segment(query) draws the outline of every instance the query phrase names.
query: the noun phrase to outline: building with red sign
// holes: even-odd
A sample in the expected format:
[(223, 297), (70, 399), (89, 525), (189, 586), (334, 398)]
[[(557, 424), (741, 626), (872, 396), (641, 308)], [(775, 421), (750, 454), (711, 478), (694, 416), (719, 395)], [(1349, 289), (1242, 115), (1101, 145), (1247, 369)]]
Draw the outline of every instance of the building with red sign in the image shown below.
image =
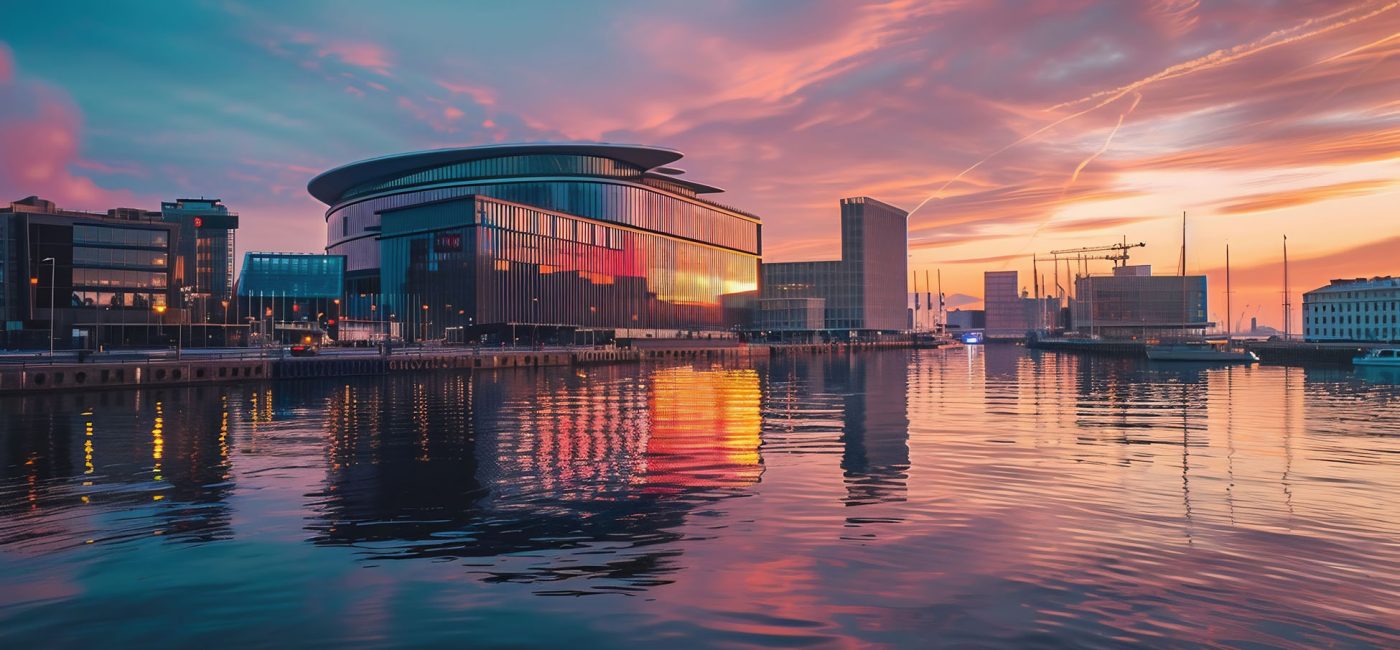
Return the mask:
[(569, 340), (586, 331), (636, 337), (712, 336), (732, 331), (725, 298), (758, 289), (760, 218), (706, 199), (722, 190), (683, 178), (683, 171), (672, 166), (682, 154), (658, 147), (604, 144), (523, 144), (450, 149), (390, 156), (353, 163), (319, 175), (308, 184), (309, 193), (329, 206), (327, 252), (346, 257), (347, 318), (393, 324), (387, 328), (408, 339)]

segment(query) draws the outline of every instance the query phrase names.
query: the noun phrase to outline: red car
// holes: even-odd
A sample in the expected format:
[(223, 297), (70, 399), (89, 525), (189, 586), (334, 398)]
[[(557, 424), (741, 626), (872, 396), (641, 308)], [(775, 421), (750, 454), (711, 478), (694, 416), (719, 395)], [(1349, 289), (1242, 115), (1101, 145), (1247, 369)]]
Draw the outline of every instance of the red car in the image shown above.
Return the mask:
[(305, 356), (314, 356), (317, 354), (317, 350), (316, 346), (307, 344), (298, 344), (290, 347), (289, 351), (291, 355), (296, 357)]

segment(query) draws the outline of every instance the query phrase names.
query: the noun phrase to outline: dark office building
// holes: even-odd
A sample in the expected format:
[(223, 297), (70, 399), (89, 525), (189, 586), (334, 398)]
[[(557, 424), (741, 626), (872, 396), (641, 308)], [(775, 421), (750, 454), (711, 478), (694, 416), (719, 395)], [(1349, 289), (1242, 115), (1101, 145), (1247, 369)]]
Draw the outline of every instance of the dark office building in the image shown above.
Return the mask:
[(1073, 327), (1080, 332), (1106, 338), (1139, 340), (1188, 334), (1203, 335), (1213, 324), (1208, 319), (1207, 277), (1203, 275), (1181, 276), (1177, 275), (1153, 276), (1149, 265), (1116, 267), (1110, 276), (1088, 276), (1075, 279), (1075, 298), (1071, 304)]
[(175, 249), (175, 282), (190, 310), (191, 321), (196, 323), (223, 322), (230, 316), (225, 307), (233, 294), (233, 273), (235, 234), (239, 221), (239, 214), (231, 212), (219, 199), (207, 199), (199, 198), (162, 202), (160, 212), (161, 220), (179, 225), (181, 234)]
[(621, 336), (674, 336), (702, 332), (713, 335), (730, 329), (726, 297), (756, 289), (761, 226), (757, 217), (701, 198), (722, 191), (681, 177), (682, 171), (669, 166), (682, 157), (679, 152), (655, 147), (603, 144), (525, 144), (449, 149), (371, 159), (331, 170), (310, 181), (309, 193), (329, 205), (327, 252), (346, 256), (347, 323), (382, 323), (391, 316), (407, 339), (452, 339), (460, 335), (498, 339), (569, 337), (579, 330), (609, 330)]
[(344, 273), (345, 261), (344, 256), (296, 253), (249, 252), (245, 254), (242, 268), (237, 283), (235, 308), (242, 322), (250, 326), (249, 343), (253, 345), (288, 342), (322, 343), (327, 337), (336, 338), (344, 289)]
[[(837, 261), (766, 263), (762, 266), (762, 304), (769, 305), (775, 300), (808, 299), (824, 299), (825, 320), (823, 329), (834, 334), (896, 332), (909, 329), (907, 281), (907, 212), (865, 196), (841, 199), (842, 259)], [(761, 312), (758, 327), (764, 329), (764, 317)]]
[(56, 349), (94, 349), (101, 346), (166, 344), (175, 336), (168, 328), (182, 320), (171, 279), (172, 251), (179, 234), (179, 226), (162, 221), (159, 213), (123, 207), (99, 213), (60, 210), (50, 201), (31, 196), (0, 210), (0, 318), (4, 323), (3, 344), (7, 347), (45, 348), (50, 345), (50, 332)]

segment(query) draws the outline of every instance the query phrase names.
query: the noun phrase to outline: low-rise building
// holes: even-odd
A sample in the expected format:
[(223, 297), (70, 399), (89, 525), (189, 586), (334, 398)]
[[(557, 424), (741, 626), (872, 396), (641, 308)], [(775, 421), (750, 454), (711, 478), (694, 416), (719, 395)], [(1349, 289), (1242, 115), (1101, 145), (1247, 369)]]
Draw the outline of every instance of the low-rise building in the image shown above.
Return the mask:
[(956, 309), (946, 313), (946, 328), (951, 331), (977, 331), (986, 329), (986, 318), (984, 310), (966, 310)]
[(178, 335), (176, 329), (185, 319), (172, 281), (173, 249), (179, 237), (179, 225), (163, 222), (159, 213), (129, 208), (116, 208), (103, 213), (59, 209), (53, 202), (31, 196), (0, 209), (0, 319), (5, 326), (0, 346), (18, 348), (93, 349), (101, 347), (175, 344)]
[(1134, 339), (1138, 340), (1202, 334), (1212, 325), (1207, 318), (1207, 279), (1204, 275), (1172, 276), (1153, 276), (1149, 265), (1116, 267), (1113, 275), (1094, 275), (1075, 279), (1075, 297), (1071, 303), (1073, 329), (1081, 333), (1112, 339)]
[(1335, 279), (1325, 286), (1303, 294), (1304, 340), (1318, 342), (1336, 341), (1355, 342), (1400, 342), (1400, 278), (1384, 276), (1371, 278)]
[(770, 298), (759, 300), (757, 327), (766, 332), (812, 332), (824, 329), (825, 319), (825, 300), (821, 298)]
[[(329, 338), (337, 338), (341, 303), (344, 294), (345, 258), (340, 255), (293, 253), (250, 252), (245, 254), (236, 289), (237, 309), (240, 317), (251, 329), (249, 341), (251, 345), (264, 345), (281, 342), (320, 343)], [(382, 329), (389, 329), (389, 323), (418, 322), (411, 310), (406, 314), (382, 313)]]

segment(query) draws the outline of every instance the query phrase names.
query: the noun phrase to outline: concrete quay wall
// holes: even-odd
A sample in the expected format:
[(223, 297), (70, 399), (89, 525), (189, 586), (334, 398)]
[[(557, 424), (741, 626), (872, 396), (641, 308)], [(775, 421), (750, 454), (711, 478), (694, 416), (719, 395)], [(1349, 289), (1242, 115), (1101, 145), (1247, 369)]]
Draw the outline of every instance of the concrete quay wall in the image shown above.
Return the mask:
[(773, 353), (768, 345), (719, 347), (713, 346), (682, 346), (621, 349), (489, 350), (451, 349), (398, 352), (391, 355), (353, 354), (274, 358), (220, 358), (172, 360), (62, 362), (0, 365), (0, 394), (119, 388), (161, 387), (272, 379), (329, 378), (443, 370), (481, 370), (528, 367), (569, 366), (656, 361), (709, 360), (716, 361), (764, 357)]

